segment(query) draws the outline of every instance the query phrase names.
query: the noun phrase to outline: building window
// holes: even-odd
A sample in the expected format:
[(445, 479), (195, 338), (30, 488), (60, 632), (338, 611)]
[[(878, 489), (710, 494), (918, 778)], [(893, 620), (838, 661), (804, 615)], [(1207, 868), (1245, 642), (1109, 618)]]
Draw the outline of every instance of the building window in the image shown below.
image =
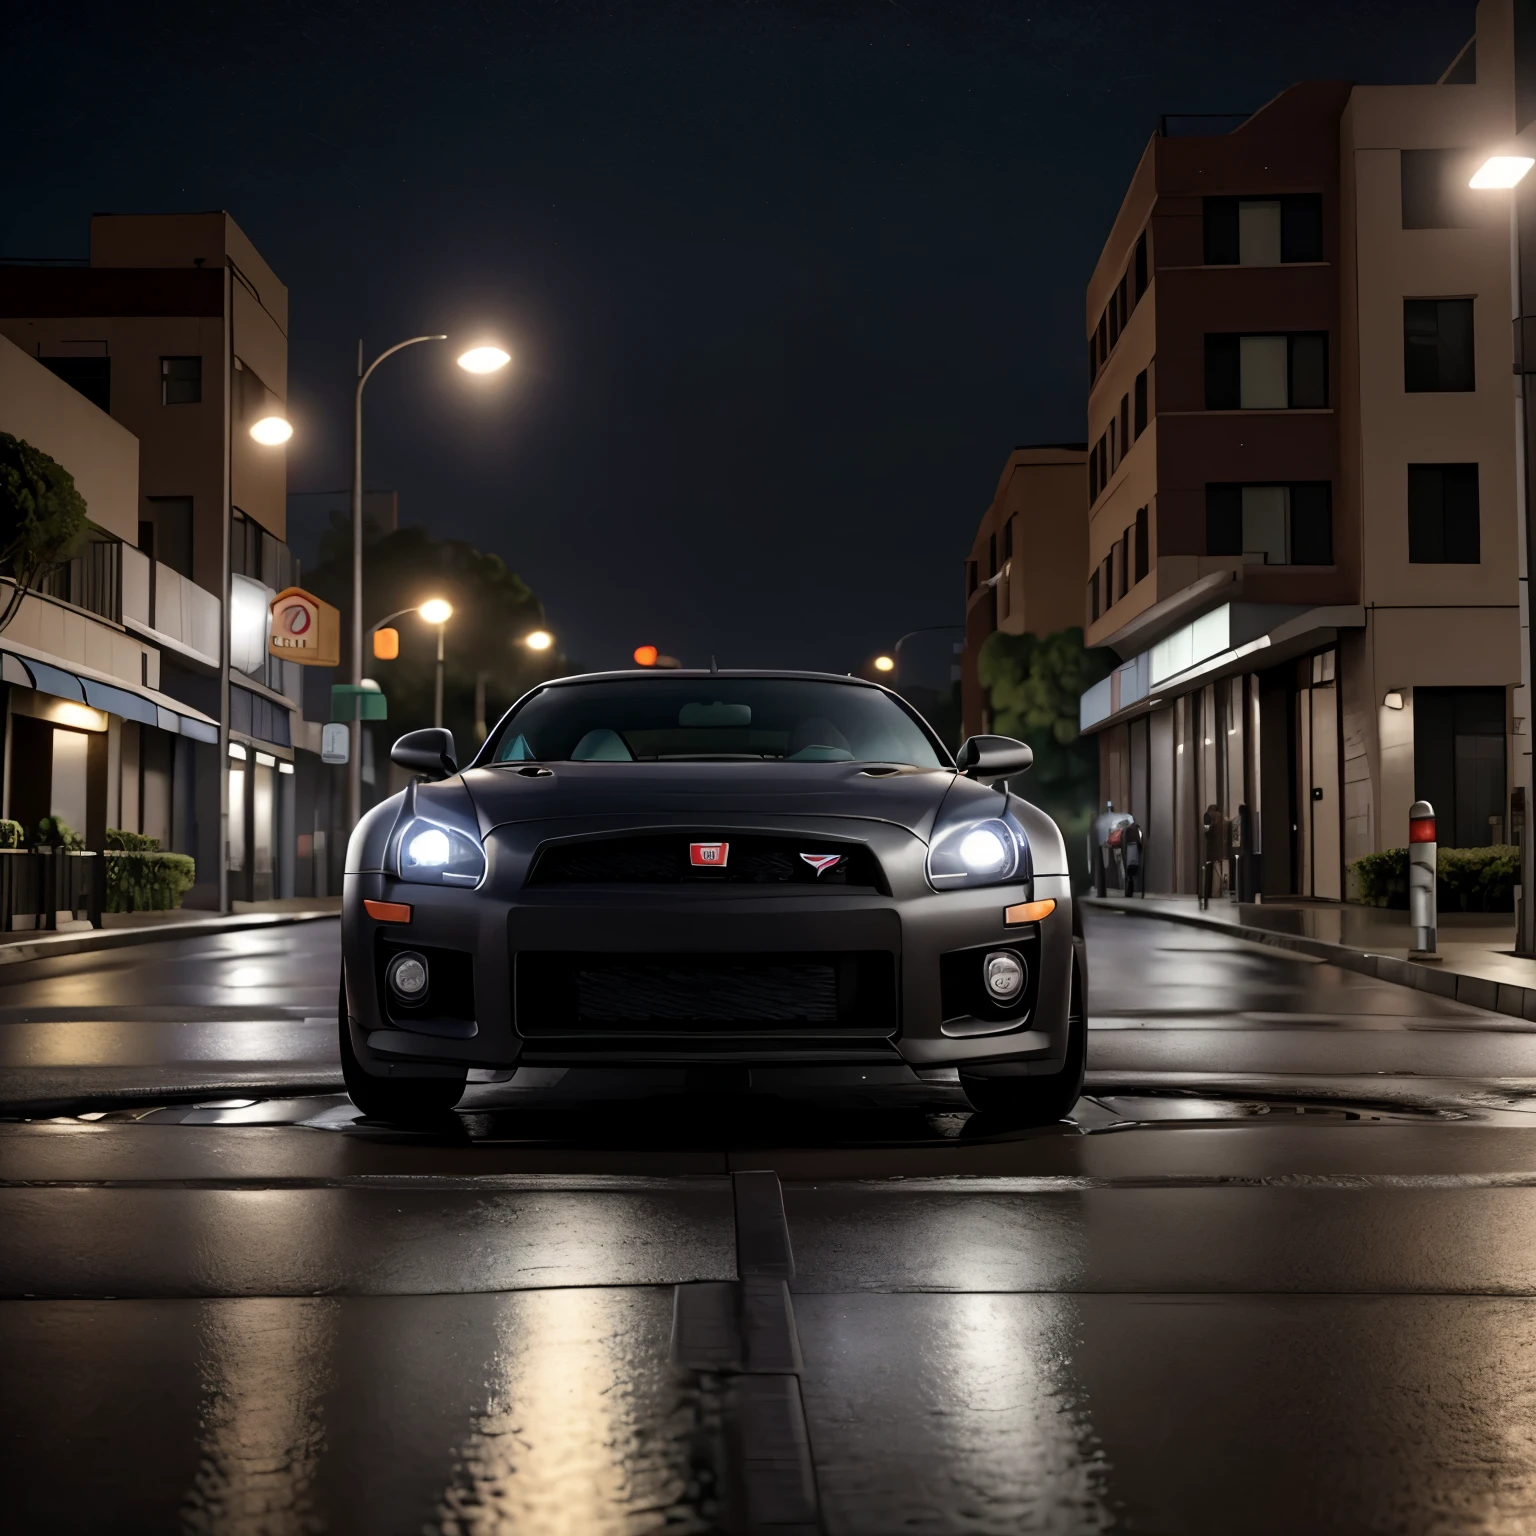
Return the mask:
[(1210, 335), (1205, 336), (1206, 408), (1212, 410), (1325, 408), (1328, 403), (1327, 333), (1258, 336)]
[(1107, 440), (1107, 470), (1112, 474), (1123, 456), (1123, 452), (1117, 451), (1117, 423), (1112, 417), (1106, 432)]
[(1123, 274), (1116, 291), (1116, 302), (1118, 306), (1119, 321), (1121, 330), (1124, 330), (1128, 322), (1130, 307), (1128, 300), (1128, 285), (1126, 276)]
[(1331, 565), (1331, 486), (1329, 482), (1310, 482), (1286, 485), (1209, 484), (1206, 489), (1207, 555), (1240, 557), (1246, 564), (1287, 565)]
[(161, 362), (162, 388), (162, 402), (168, 406), (201, 402), (202, 360), (200, 356), (186, 357), (162, 357)]
[(1117, 300), (1112, 296), (1106, 311), (1108, 326), (1108, 338), (1111, 349), (1117, 344), (1120, 332), (1120, 312)]
[(1207, 265), (1269, 266), (1300, 262), (1323, 261), (1321, 196), (1313, 193), (1266, 198), (1205, 197), (1204, 202), (1204, 260)]
[(1415, 794), (1435, 806), (1441, 846), (1474, 847), (1505, 841), (1506, 782), (1505, 690), (1501, 688), (1414, 688), (1413, 693), (1413, 721)]
[(1128, 450), (1132, 440), (1130, 429), (1130, 395), (1123, 395), (1121, 401), (1119, 419), (1119, 430), (1122, 459)]
[(1482, 227), (1507, 217), (1497, 205), (1499, 201), (1471, 188), (1468, 183), (1483, 157), (1475, 153), (1454, 149), (1401, 150), (1401, 227), (1405, 229)]
[(978, 566), (976, 560), (969, 560), (967, 564), (967, 595), (974, 595), (978, 589), (979, 583)]
[(1145, 431), (1148, 421), (1148, 370), (1142, 370), (1136, 377), (1134, 385), (1134, 435), (1137, 439)]
[(1095, 381), (1098, 369), (1097, 339), (1095, 332), (1088, 339), (1088, 368), (1090, 385)]
[(1103, 605), (1106, 612), (1112, 605), (1115, 600), (1114, 573), (1114, 550), (1112, 545), (1110, 552), (1105, 557), (1101, 565), (1101, 583), (1103, 594)]
[(1097, 447), (1090, 450), (1088, 457), (1088, 490), (1090, 507), (1096, 502), (1099, 492), (1098, 460)]
[(1013, 555), (1014, 545), (1014, 526), (1015, 518), (1010, 516), (1004, 526), (1003, 558), (1006, 565)]
[(988, 557), (989, 561), (989, 577), (996, 575), (998, 567), (997, 552), (998, 548), (996, 532), (989, 535)]
[(141, 520), (139, 530), (139, 545), (145, 554), (189, 579), (193, 577), (193, 497), (151, 497), (146, 499), (147, 518)]
[(1478, 464), (1474, 463), (1408, 465), (1409, 558), (1411, 563), (1446, 564), (1478, 564), (1480, 557)]
[(1136, 242), (1133, 259), (1133, 303), (1138, 302), (1145, 293), (1148, 283), (1147, 237), (1144, 231)]
[(1114, 547), (1115, 551), (1116, 596), (1117, 600), (1124, 598), (1127, 594), (1129, 582), (1129, 556), (1134, 530), (1128, 527), (1121, 539)]
[(110, 357), (98, 356), (39, 356), (38, 360), (44, 366), (104, 412), (110, 412)]
[(1088, 605), (1090, 616), (1090, 622), (1096, 622), (1100, 616), (1099, 579), (1099, 573), (1096, 567), (1088, 580)]
[(1101, 367), (1107, 357), (1108, 350), (1107, 333), (1107, 314), (1103, 314), (1100, 319), (1097, 330), (1099, 359)]
[(1405, 299), (1404, 304), (1405, 391), (1409, 392), (1437, 392), (1472, 391), (1475, 387), (1473, 323), (1473, 300), (1465, 299)]
[(1148, 576), (1150, 567), (1149, 552), (1149, 511), (1147, 507), (1142, 507), (1137, 511), (1134, 536), (1135, 581), (1139, 582)]

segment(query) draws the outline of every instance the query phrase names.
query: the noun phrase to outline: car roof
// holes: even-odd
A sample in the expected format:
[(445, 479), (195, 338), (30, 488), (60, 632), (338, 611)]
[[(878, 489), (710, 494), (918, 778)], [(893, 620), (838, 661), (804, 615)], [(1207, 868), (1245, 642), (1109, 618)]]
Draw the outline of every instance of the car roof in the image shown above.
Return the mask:
[(750, 679), (822, 681), (862, 687), (884, 692), (890, 691), (878, 683), (850, 675), (780, 669), (717, 669), (647, 668), (588, 673), (545, 680), (539, 687), (551, 687), (599, 682), (657, 678), (690, 679), (696, 680), (721, 679), (743, 680)]

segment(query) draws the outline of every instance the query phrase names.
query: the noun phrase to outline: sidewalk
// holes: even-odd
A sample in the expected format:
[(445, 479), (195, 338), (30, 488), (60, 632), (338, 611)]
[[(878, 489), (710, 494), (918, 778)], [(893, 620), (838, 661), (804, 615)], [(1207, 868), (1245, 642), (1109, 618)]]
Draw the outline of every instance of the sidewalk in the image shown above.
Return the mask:
[(1513, 913), (1441, 913), (1438, 922), (1438, 964), (1409, 961), (1409, 913), (1348, 904), (1289, 902), (1254, 904), (1215, 900), (1202, 912), (1195, 896), (1106, 897), (1085, 899), (1090, 906), (1186, 924), (1301, 953), (1389, 982), (1416, 987), (1484, 1009), (1536, 1022), (1536, 959), (1515, 956)]
[(221, 915), (197, 909), (105, 914), (101, 930), (77, 921), (56, 932), (29, 930), (0, 933), (0, 966), (45, 958), (162, 940), (278, 926), (339, 916), (341, 897), (297, 898), (258, 902), (235, 902), (233, 914)]

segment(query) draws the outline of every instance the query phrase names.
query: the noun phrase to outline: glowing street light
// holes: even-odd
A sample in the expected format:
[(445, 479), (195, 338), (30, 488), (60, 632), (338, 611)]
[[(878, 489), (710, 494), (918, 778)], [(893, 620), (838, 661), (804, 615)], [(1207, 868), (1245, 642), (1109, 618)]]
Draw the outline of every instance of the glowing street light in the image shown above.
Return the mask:
[(445, 627), (454, 610), (448, 601), (439, 598), (426, 601), (416, 610), (424, 621), (437, 627), (437, 646), (434, 706), (434, 725), (440, 729), (443, 724), (444, 696), (444, 645)]
[(1531, 169), (1536, 160), (1523, 155), (1494, 155), (1487, 158), (1471, 178), (1469, 186), (1474, 189), (1508, 189), (1518, 184)]
[(418, 613), (425, 622), (442, 627), (451, 618), (454, 610), (450, 603), (442, 599), (431, 599), (419, 606)]
[(894, 671), (896, 665), (895, 661), (891, 656), (882, 654), (875, 658), (873, 664), (876, 670), (883, 673), (888, 673)]
[(282, 416), (270, 415), (257, 420), (249, 429), (251, 437), (257, 442), (266, 446), (278, 446), (290, 440), (293, 434), (292, 424)]
[(540, 652), (550, 649), (553, 644), (554, 637), (546, 630), (539, 629), (531, 632), (522, 638), (522, 643), (531, 650)]
[(488, 345), (468, 349), (457, 358), (458, 365), (466, 371), (475, 374), (486, 374), (498, 371), (512, 362), (510, 354), (502, 348)]

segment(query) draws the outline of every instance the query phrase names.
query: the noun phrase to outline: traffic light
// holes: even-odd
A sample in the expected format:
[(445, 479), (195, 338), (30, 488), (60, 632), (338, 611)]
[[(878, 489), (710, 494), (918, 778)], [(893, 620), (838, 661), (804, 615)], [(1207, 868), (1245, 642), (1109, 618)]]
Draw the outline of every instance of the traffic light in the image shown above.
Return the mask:
[(636, 664), (643, 667), (653, 667), (657, 665), (659, 654), (658, 647), (648, 644), (637, 647), (633, 653), (633, 659)]
[(374, 631), (372, 641), (373, 656), (380, 660), (393, 660), (398, 658), (400, 645), (398, 629), (383, 627)]

